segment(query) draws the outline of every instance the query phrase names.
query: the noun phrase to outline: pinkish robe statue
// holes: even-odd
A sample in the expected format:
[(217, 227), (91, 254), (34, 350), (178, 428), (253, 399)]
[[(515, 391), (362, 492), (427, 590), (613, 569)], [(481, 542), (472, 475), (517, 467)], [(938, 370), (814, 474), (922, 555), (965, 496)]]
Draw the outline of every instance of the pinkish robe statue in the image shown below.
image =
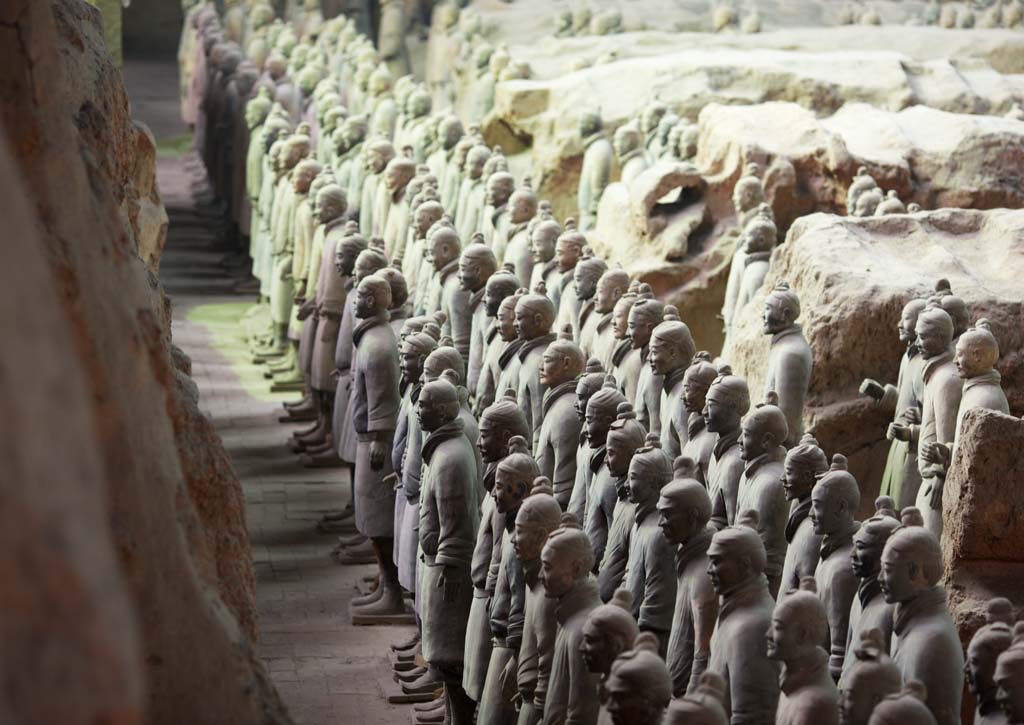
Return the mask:
[(799, 588), (800, 581), (807, 576), (813, 576), (820, 559), (821, 536), (815, 533), (813, 521), (809, 517), (811, 506), (811, 492), (818, 476), (825, 473), (829, 466), (827, 458), (811, 434), (805, 434), (798, 445), (787, 453), (784, 465), (784, 490), (786, 498), (791, 502), (785, 533), (787, 545), (778, 595), (780, 601), (788, 592)]
[(660, 526), (669, 542), (675, 547), (675, 572), (677, 579), (675, 604), (668, 644), (667, 662), (672, 679), (673, 697), (680, 697), (695, 692), (708, 663), (711, 639), (718, 613), (718, 598), (707, 572), (708, 562), (707, 553), (714, 531), (710, 526), (711, 502), (704, 485), (697, 479), (697, 464), (692, 459), (680, 456), (674, 462), (674, 479), (661, 492), (657, 505)]
[(550, 479), (556, 498), (568, 503), (576, 476), (576, 456), (582, 424), (575, 407), (577, 378), (583, 373), (585, 362), (582, 351), (571, 339), (571, 330), (567, 328), (544, 350), (540, 371), (540, 382), (546, 389), (542, 404), (542, 420), (535, 454), (542, 475)]

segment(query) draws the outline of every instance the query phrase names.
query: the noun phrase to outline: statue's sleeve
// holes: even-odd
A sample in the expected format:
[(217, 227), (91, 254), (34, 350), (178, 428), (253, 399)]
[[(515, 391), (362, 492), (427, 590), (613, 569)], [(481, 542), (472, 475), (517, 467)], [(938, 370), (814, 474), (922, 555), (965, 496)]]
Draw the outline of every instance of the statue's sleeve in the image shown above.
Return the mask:
[(565, 725), (594, 725), (597, 721), (600, 707), (597, 695), (598, 690), (596, 675), (588, 671), (581, 656), (577, 654), (579, 647), (581, 635), (574, 638), (572, 653), (569, 658), (569, 681), (570, 689), (567, 706)]
[[(458, 567), (470, 567), (475, 541), (476, 526), (478, 515), (474, 509), (475, 497), (469, 495), (473, 483), (471, 479), (472, 458), (468, 455), (458, 457), (465, 460), (452, 460), (458, 456), (446, 451), (434, 452), (432, 471), (436, 467), (436, 477), (432, 478), (439, 517), (440, 529), (435, 560), (437, 564)], [(443, 461), (436, 460), (442, 455), (447, 456)]]
[(518, 651), (522, 642), (525, 618), (525, 591), (526, 587), (522, 564), (516, 555), (508, 557), (506, 574), (510, 593), (510, 603), (506, 636), (506, 645), (514, 651)]
[[(372, 340), (365, 370), (371, 374), (367, 375), (366, 393), (367, 397), (367, 432), (385, 432), (395, 430), (400, 406), (399, 389), (400, 371), (395, 346), (386, 344), (382, 341)], [(390, 329), (385, 327), (385, 332), (390, 334)]]
[(711, 640), (718, 614), (718, 597), (710, 580), (705, 573), (699, 572), (691, 584), (691, 608), (694, 627), (694, 658), (691, 670), (691, 676), (687, 689), (688, 694), (696, 689), (701, 675), (707, 668), (709, 660)]
[(675, 571), (675, 558), (666, 540), (659, 530), (651, 537), (646, 550), (644, 599), (639, 608), (638, 626), (642, 629), (666, 634), (671, 627), (674, 610), (677, 582)]
[(469, 304), (470, 293), (458, 287), (453, 292), (449, 300), (448, 310), (446, 312), (451, 333), (454, 342), (454, 346), (468, 366), (472, 320)]

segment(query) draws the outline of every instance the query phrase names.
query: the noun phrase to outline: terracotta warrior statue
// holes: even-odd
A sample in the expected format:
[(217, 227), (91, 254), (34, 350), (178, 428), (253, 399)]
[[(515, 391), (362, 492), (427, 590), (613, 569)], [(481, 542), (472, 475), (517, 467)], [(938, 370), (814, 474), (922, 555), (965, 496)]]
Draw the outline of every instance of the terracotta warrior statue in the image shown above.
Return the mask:
[[(607, 376), (601, 388), (588, 399), (584, 425), (588, 455), (584, 460), (577, 458), (578, 464), (574, 490), (568, 511), (574, 514), (582, 510), (581, 520), (594, 549), (595, 563), (600, 564), (599, 556), (603, 557), (616, 498), (611, 477), (606, 465), (607, 437), (611, 425), (616, 421), (620, 405), (626, 402), (611, 376)], [(628, 462), (619, 473), (624, 476), (628, 470)]]
[(768, 633), (767, 652), (769, 657), (782, 663), (781, 690), (775, 722), (779, 725), (839, 725), (839, 692), (828, 670), (828, 655), (820, 644), (826, 639), (828, 626), (825, 609), (817, 594), (814, 577), (804, 577), (799, 589), (780, 600), (775, 608)]
[(459, 239), (451, 227), (441, 226), (428, 238), (428, 260), (433, 266), (434, 274), (428, 294), (427, 311), (442, 311), (446, 318), (441, 332), (452, 337), (456, 348), (466, 362), (469, 356), (471, 317), (468, 309), (469, 293), (460, 283), (458, 272), (462, 248)]
[(551, 534), (541, 553), (541, 576), (547, 596), (557, 601), (555, 613), (558, 626), (554, 649), (551, 673), (543, 718), (543, 723), (578, 723), (582, 725), (595, 725), (599, 711), (598, 680), (586, 667), (581, 650), (584, 628), (590, 613), (600, 605), (595, 585), (590, 575), (594, 565), (594, 554), (590, 541), (571, 514), (563, 514), (563, 523)]
[(1000, 596), (989, 601), (986, 610), (986, 623), (973, 636), (968, 647), (965, 665), (965, 673), (968, 690), (977, 698), (974, 722), (978, 725), (1001, 725), (1007, 722), (1007, 713), (1003, 712), (997, 699), (998, 688), (994, 678), (997, 660), (1010, 646), (1013, 640), (1013, 609), (1010, 601)]
[(470, 337), (467, 364), (467, 388), (475, 395), (479, 382), (484, 360), (486, 344), (485, 336), (488, 326), (488, 311), (484, 300), (488, 280), (497, 270), (497, 261), (494, 254), (488, 246), (482, 242), (482, 237), (476, 234), (470, 244), (466, 246), (459, 258), (458, 269), (459, 286), (470, 295), (467, 301)]
[[(872, 398), (893, 416), (893, 423), (900, 425), (912, 425), (920, 421), (920, 411), (923, 394), (923, 359), (916, 344), (916, 325), (919, 314), (927, 306), (924, 299), (912, 299), (903, 308), (897, 328), (900, 342), (905, 345), (896, 385), (884, 385), (873, 379), (864, 379), (859, 391)], [(879, 494), (891, 497), (899, 510), (914, 503), (920, 484), (920, 475), (917, 464), (916, 443), (911, 440), (902, 440), (888, 435), (891, 441)]]
[(819, 479), (812, 492), (810, 517), (816, 534), (822, 536), (821, 557), (815, 572), (819, 595), (825, 606), (828, 617), (828, 633), (830, 644), (829, 669), (834, 679), (838, 681), (844, 661), (851, 606), (856, 595), (859, 582), (850, 565), (853, 548), (853, 537), (860, 525), (854, 518), (860, 504), (860, 488), (855, 478), (849, 473), (845, 456), (835, 454), (828, 472)]
[(541, 381), (541, 369), (545, 350), (556, 339), (556, 334), (551, 331), (555, 316), (555, 310), (542, 284), (531, 293), (523, 295), (516, 301), (515, 313), (517, 334), (522, 343), (517, 353), (520, 363), (517, 385), (518, 400), (525, 413), (532, 432), (533, 449), (537, 449), (543, 417), (543, 399), (548, 387)]
[[(390, 200), (383, 182), (383, 175), (388, 163), (396, 156), (396, 151), (389, 140), (381, 138), (365, 141), (365, 173), (362, 180), (361, 198), (359, 210), (360, 231), (366, 236), (382, 235)], [(378, 193), (381, 195), (381, 204), (377, 204)], [(385, 218), (379, 218), (379, 214), (384, 214)]]
[(480, 484), (476, 476), (475, 456), (459, 415), (461, 405), (457, 388), (446, 376), (423, 387), (417, 406), (419, 422), (426, 435), (422, 450), (423, 470), (421, 484), (419, 534), (422, 557), (419, 611), (422, 622), (422, 657), (442, 673), (446, 698), (446, 721), (459, 725), (471, 725), (473, 718), (474, 706), (462, 687), (466, 627), (472, 598), (471, 561), (479, 519)]
[[(690, 421), (696, 417), (700, 419), (699, 430), (704, 431), (703, 419), (700, 413), (703, 407), (704, 392), (700, 393), (701, 404), (695, 411), (683, 403), (686, 393), (685, 377), (697, 350), (692, 335), (687, 325), (680, 320), (675, 306), (667, 305), (664, 309), (662, 322), (651, 330), (649, 341), (648, 364), (652, 371), (654, 379), (659, 378), (663, 381), (659, 404), (660, 418), (660, 439), (662, 449), (673, 459), (681, 454), (684, 446), (688, 444)], [(713, 374), (711, 380), (718, 374), (708, 365)], [(710, 445), (707, 452), (710, 456)]]
[(866, 167), (860, 166), (847, 192), (847, 202), (846, 200), (847, 213), (852, 215), (857, 206), (858, 201), (860, 196), (868, 191), (878, 189), (877, 181), (869, 174)]
[(881, 632), (876, 629), (868, 629), (861, 632), (856, 644), (848, 649), (847, 665), (840, 683), (840, 718), (844, 725), (867, 725), (873, 710), (885, 698), (899, 692), (902, 685), (901, 673), (888, 654), (888, 647)]
[(937, 721), (925, 703), (925, 696), (924, 687), (919, 681), (908, 681), (899, 693), (885, 698), (873, 709), (867, 725), (935, 725)]
[(697, 477), (699, 468), (693, 459), (681, 455), (674, 462), (674, 479), (661, 492), (657, 505), (660, 527), (669, 543), (675, 547), (676, 599), (667, 653), (667, 662), (672, 679), (672, 693), (675, 698), (696, 692), (701, 676), (707, 668), (712, 634), (718, 614), (718, 598), (708, 574), (708, 551), (714, 531), (709, 525), (711, 514), (711, 502), (704, 485)]
[[(702, 412), (706, 406), (707, 393), (711, 385), (718, 376), (719, 370), (711, 362), (710, 352), (702, 351), (696, 353), (691, 363), (684, 373), (682, 381), (682, 397), (681, 402), (687, 412), (687, 440), (680, 454), (692, 458), (698, 466), (696, 473), (696, 478), (706, 485), (709, 466), (714, 450), (717, 436), (709, 430)], [(668, 405), (666, 387), (666, 395), (663, 399), (662, 406)]]
[(609, 426), (604, 465), (595, 472), (588, 500), (586, 530), (591, 539), (604, 545), (604, 553), (597, 570), (599, 591), (602, 601), (606, 601), (624, 582), (629, 559), (637, 506), (629, 496), (628, 479), (629, 467), (634, 456), (644, 443), (646, 431), (636, 420), (632, 407), (627, 401), (618, 405), (618, 418)]
[(672, 547), (660, 527), (657, 504), (662, 489), (673, 477), (673, 461), (661, 450), (659, 437), (651, 432), (648, 436), (645, 446), (636, 451), (630, 463), (627, 484), (629, 501), (635, 505), (634, 525), (630, 533), (629, 552), (625, 582), (634, 599), (633, 612), (642, 631), (653, 633), (657, 638), (657, 651), (662, 657), (666, 655), (674, 611), (676, 592), (676, 575)]
[(517, 722), (517, 715), (512, 700), (518, 689), (518, 655), (523, 637), (526, 592), (522, 564), (515, 554), (512, 538), (519, 508), (539, 474), (539, 470), (524, 437), (516, 436), (509, 440), (509, 454), (497, 463), (492, 493), (495, 503), (495, 511), (505, 519), (500, 541), (499, 566), (489, 615), (492, 638), (492, 652), (477, 717), (480, 722), (500, 724)]
[(849, 654), (853, 645), (860, 641), (863, 633), (873, 629), (881, 637), (885, 652), (889, 652), (892, 637), (894, 605), (886, 601), (878, 581), (881, 563), (881, 554), (890, 535), (900, 527), (892, 499), (882, 495), (875, 502), (876, 513), (862, 524), (854, 535), (851, 556), (852, 570), (858, 581), (856, 596), (850, 609), (846, 651), (840, 683), (843, 688), (849, 669), (856, 660)]
[(787, 547), (785, 532), (790, 507), (783, 487), (785, 450), (782, 444), (787, 434), (786, 418), (777, 406), (773, 395), (769, 394), (766, 402), (758, 406), (743, 419), (740, 438), (740, 454), (745, 464), (738, 486), (736, 515), (739, 519), (745, 511), (756, 511), (758, 515), (758, 531), (765, 546), (767, 561), (765, 572), (772, 597), (777, 596)]
[(946, 591), (939, 583), (943, 573), (942, 553), (937, 537), (924, 526), (906, 525), (890, 536), (883, 550), (879, 580), (886, 602), (895, 603), (892, 656), (900, 670), (904, 681), (917, 680), (923, 683), (927, 693), (925, 702), (939, 725), (953, 725), (960, 721), (964, 658), (956, 628), (947, 608)]
[(540, 384), (546, 388), (542, 401), (542, 418), (537, 447), (535, 453), (541, 474), (550, 480), (556, 499), (567, 506), (572, 493), (576, 472), (576, 458), (582, 424), (575, 408), (577, 379), (584, 371), (585, 360), (581, 349), (572, 341), (571, 331), (567, 326), (543, 352), (540, 370)]
[(592, 325), (585, 325), (581, 331), (581, 346), (587, 354), (598, 359), (605, 368), (609, 368), (616, 341), (612, 325), (614, 311), (620, 298), (627, 293), (630, 283), (629, 275), (623, 269), (615, 268), (604, 271), (598, 281), (594, 307), (595, 314), (591, 316)]
[(538, 199), (532, 188), (530, 178), (526, 177), (509, 199), (509, 224), (505, 238), (497, 236), (494, 247), (504, 249), (504, 254), (499, 260), (512, 263), (516, 275), (520, 281), (520, 286), (527, 286), (532, 278), (533, 261), (530, 246), (530, 235), (527, 228), (530, 221), (536, 216), (538, 209)]
[(602, 195), (610, 180), (613, 155), (612, 146), (602, 131), (602, 120), (598, 113), (590, 111), (582, 114), (580, 121), (580, 131), (584, 152), (578, 191), (578, 225), (581, 232), (589, 231), (596, 223), (598, 206)]
[(1012, 645), (997, 658), (994, 680), (997, 690), (996, 699), (1006, 717), (1006, 721), (1014, 725), (1024, 722), (1024, 626), (1019, 621), (1014, 627)]
[(529, 229), (530, 250), (533, 264), (529, 288), (533, 290), (540, 281), (544, 283), (557, 313), (561, 290), (558, 262), (555, 258), (556, 245), (558, 238), (563, 233), (563, 227), (554, 219), (543, 219)]
[(573, 271), (573, 283), (580, 306), (578, 320), (578, 329), (575, 339), (588, 356), (592, 348), (597, 324), (601, 319), (601, 314), (595, 314), (596, 298), (597, 287), (600, 279), (608, 268), (604, 260), (594, 254), (592, 249), (588, 246), (583, 249), (582, 256)]
[(496, 396), (503, 396), (506, 390), (514, 390), (518, 396), (518, 385), (521, 363), (518, 353), (523, 344), (518, 332), (515, 313), (518, 302), (521, 297), (525, 296), (526, 292), (523, 288), (518, 288), (515, 293), (505, 298), (499, 306), (498, 316), (499, 334), (504, 344), (497, 362), (499, 371), (496, 387)]
[(496, 511), (494, 496), (490, 495), (494, 487), (498, 462), (508, 455), (510, 439), (528, 434), (529, 430), (525, 419), (513, 396), (506, 396), (484, 410), (480, 419), (477, 445), (484, 465), (483, 488), (486, 493), (480, 507), (481, 524), (478, 530), (472, 558), (471, 575), (473, 586), (473, 598), (466, 628), (463, 683), (466, 694), (475, 702), (481, 702), (492, 650), (492, 635), (489, 614), (490, 604), (495, 592), (500, 561), (502, 539), (505, 528), (505, 517)]
[(765, 576), (766, 556), (763, 543), (756, 530), (757, 522), (755, 512), (749, 512), (738, 524), (724, 528), (713, 536), (708, 552), (708, 574), (720, 598), (718, 621), (712, 638), (708, 670), (719, 674), (725, 679), (725, 707), (731, 723), (774, 723), (779, 697), (779, 666), (767, 655), (766, 636), (772, 619), (774, 601), (769, 592)]
[(589, 489), (593, 473), (590, 467), (592, 449), (587, 435), (586, 416), (590, 398), (602, 389), (606, 376), (602, 366), (595, 358), (589, 358), (584, 373), (577, 379), (575, 409), (581, 424), (581, 429), (576, 456), (576, 471), (572, 491), (565, 510), (575, 515), (578, 520), (584, 520)]
[(712, 672), (705, 672), (701, 677), (697, 687), (685, 696), (671, 700), (661, 725), (727, 725), (729, 721), (723, 705), (725, 694), (725, 682), (721, 676)]
[(821, 536), (814, 531), (814, 525), (809, 516), (811, 508), (811, 492), (818, 476), (823, 475), (829, 468), (828, 459), (813, 436), (805, 434), (798, 445), (787, 453), (783, 466), (784, 474), (783, 487), (786, 498), (791, 502), (785, 531), (787, 546), (778, 595), (779, 601), (791, 591), (799, 588), (800, 582), (806, 576), (813, 577), (820, 558)]
[(502, 368), (500, 361), (507, 344), (516, 338), (514, 330), (514, 310), (509, 306), (508, 315), (504, 322), (499, 321), (499, 311), (504, 302), (512, 298), (519, 287), (519, 281), (508, 264), (504, 269), (498, 271), (489, 277), (486, 284), (483, 301), (487, 322), (482, 334), (484, 347), (482, 363), (475, 390), (474, 412), (478, 415), (495, 400), (498, 382)]
[(628, 123), (616, 129), (613, 139), (613, 144), (616, 157), (620, 170), (620, 182), (627, 187), (648, 167), (648, 161), (644, 153), (643, 140), (639, 129), (632, 124)]
[(642, 365), (641, 351), (634, 348), (629, 337), (628, 324), (630, 311), (639, 298), (638, 291), (639, 285), (634, 284), (619, 299), (615, 306), (611, 323), (613, 335), (612, 349), (605, 367), (615, 376), (627, 399), (632, 402), (636, 400), (636, 391), (639, 372)]
[(558, 236), (556, 244), (555, 259), (559, 275), (559, 292), (554, 296), (557, 313), (556, 323), (560, 329), (567, 325), (571, 326), (574, 339), (578, 339), (580, 332), (580, 319), (581, 302), (574, 284), (574, 272), (583, 255), (583, 250), (586, 245), (586, 239), (581, 232), (576, 229), (573, 220), (567, 219), (563, 233)]
[(608, 709), (614, 725), (629, 725), (633, 723), (656, 722), (660, 720), (671, 698), (671, 681), (667, 667), (658, 652), (658, 639), (652, 633), (644, 632), (637, 637), (631, 650), (623, 653), (614, 661), (606, 685), (609, 700)]
[(412, 213), (412, 221), (406, 254), (402, 261), (403, 273), (413, 287), (413, 309), (415, 314), (427, 314), (427, 304), (434, 272), (433, 265), (428, 261), (430, 232), (442, 221), (444, 210), (436, 200), (431, 199), (421, 202)]
[(455, 218), (458, 230), (461, 238), (470, 238), (475, 232), (480, 231), (485, 191), (486, 180), (483, 176), (483, 169), (491, 155), (491, 151), (486, 145), (480, 144), (472, 147), (467, 156), (465, 166), (465, 178), (463, 179), (455, 212)]
[(708, 389), (703, 413), (708, 431), (716, 435), (716, 441), (708, 467), (707, 476), (708, 491), (712, 501), (712, 522), (718, 530), (731, 524), (735, 517), (739, 482), (745, 467), (740, 445), (741, 421), (750, 407), (749, 390), (745, 378), (733, 375), (727, 366), (723, 366), (719, 375)]
[[(634, 352), (627, 360), (638, 360), (639, 364), (635, 375), (635, 392), (631, 398), (627, 393), (627, 399), (633, 403), (640, 423), (651, 432), (660, 435), (661, 431), (661, 402), (664, 385), (663, 379), (657, 374), (648, 361), (650, 340), (654, 328), (664, 321), (664, 304), (654, 298), (649, 285), (641, 284), (638, 293), (639, 298), (630, 310), (627, 325), (627, 335)], [(633, 368), (624, 362), (620, 369), (621, 375), (633, 375)], [(620, 380), (625, 391), (628, 387), (628, 381)]]
[(385, 245), (385, 249), (390, 258), (401, 261), (406, 253), (406, 246), (410, 216), (410, 200), (407, 193), (408, 187), (416, 172), (416, 165), (413, 159), (404, 155), (396, 157), (389, 162), (384, 171), (384, 187), (388, 197), (388, 210), (382, 225), (382, 235)]
[(631, 649), (640, 631), (632, 614), (633, 602), (632, 596), (628, 590), (622, 589), (616, 591), (609, 602), (594, 609), (590, 614), (584, 626), (581, 650), (584, 663), (588, 671), (598, 676), (601, 707), (598, 723), (608, 722), (611, 718), (606, 709), (608, 699), (607, 682), (613, 663), (619, 655)]
[(766, 299), (763, 318), (765, 334), (772, 335), (765, 386), (765, 391), (775, 391), (778, 395), (780, 409), (784, 412), (788, 425), (788, 435), (784, 443), (788, 446), (796, 445), (803, 433), (803, 409), (812, 370), (812, 352), (796, 321), (800, 314), (800, 300), (786, 282), (779, 282)]
[(759, 290), (769, 270), (769, 263), (772, 251), (776, 244), (778, 231), (772, 218), (756, 215), (746, 226), (741, 236), (740, 243), (743, 248), (745, 264), (733, 313), (734, 321)]
[(514, 177), (508, 171), (498, 171), (493, 173), (487, 178), (484, 202), (485, 208), (488, 212), (482, 223), (482, 231), (484, 235), (484, 242), (490, 246), (498, 259), (504, 259), (510, 224), (509, 202), (515, 190), (515, 184)]
[(526, 587), (523, 637), (518, 656), (517, 687), (521, 702), (517, 725), (537, 725), (543, 714), (549, 684), (557, 625), (555, 614), (556, 601), (547, 597), (541, 573), (541, 552), (550, 534), (559, 527), (562, 510), (552, 493), (549, 483), (544, 477), (538, 477), (530, 494), (522, 503), (516, 516), (512, 542), (522, 567)]
[(732, 201), (737, 217), (737, 227), (732, 233), (737, 236), (736, 247), (730, 267), (725, 298), (721, 314), (727, 339), (736, 313), (736, 303), (739, 296), (746, 264), (746, 257), (742, 234), (748, 223), (754, 219), (761, 204), (765, 202), (765, 194), (762, 181), (760, 177), (761, 171), (757, 163), (750, 163), (745, 167), (744, 174), (737, 182), (732, 193)]

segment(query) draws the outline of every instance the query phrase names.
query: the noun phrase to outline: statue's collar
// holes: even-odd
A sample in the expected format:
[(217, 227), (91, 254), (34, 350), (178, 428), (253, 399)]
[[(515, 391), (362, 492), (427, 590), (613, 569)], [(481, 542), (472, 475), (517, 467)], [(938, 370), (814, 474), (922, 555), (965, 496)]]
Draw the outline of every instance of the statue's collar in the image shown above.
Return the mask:
[(644, 149), (640, 148), (636, 148), (625, 153), (619, 158), (619, 162), (620, 166), (624, 165), (627, 162), (641, 155)]
[(598, 131), (583, 139), (583, 145), (584, 149), (588, 148), (596, 141), (604, 137), (602, 131)]
[(828, 662), (829, 654), (819, 646), (810, 651), (807, 655), (791, 663), (783, 663), (779, 678), (780, 687), (783, 693), (788, 695), (802, 688), (812, 686), (826, 678), (831, 679), (826, 667)]
[(774, 345), (780, 340), (787, 337), (798, 334), (802, 332), (801, 326), (797, 323), (792, 323), (791, 325), (778, 332), (773, 334), (771, 340), (771, 344)]
[(991, 386), (1000, 387), (1001, 383), (1001, 375), (997, 370), (993, 369), (980, 375), (967, 379), (964, 383), (963, 388), (964, 392), (972, 388), (985, 385)]
[(900, 637), (917, 616), (940, 612), (948, 615), (946, 590), (941, 586), (935, 585), (918, 593), (914, 598), (906, 602), (900, 602), (895, 606), (893, 633)]

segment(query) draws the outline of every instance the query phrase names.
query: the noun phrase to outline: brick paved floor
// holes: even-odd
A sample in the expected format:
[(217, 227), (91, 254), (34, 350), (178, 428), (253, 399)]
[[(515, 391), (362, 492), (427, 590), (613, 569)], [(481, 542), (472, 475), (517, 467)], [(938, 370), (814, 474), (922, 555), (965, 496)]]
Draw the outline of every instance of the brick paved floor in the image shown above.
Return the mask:
[(182, 159), (161, 159), (158, 166), (159, 183), (172, 221), (161, 267), (161, 279), (174, 305), (173, 339), (193, 360), (193, 375), (201, 392), (201, 407), (214, 421), (243, 484), (256, 578), (261, 641), (260, 650), (274, 681), (297, 722), (311, 725), (347, 723), (370, 725), (407, 721), (407, 708), (386, 705), (380, 684), (391, 676), (386, 659), (388, 643), (407, 638), (412, 628), (353, 627), (349, 624), (348, 603), (355, 594), (357, 581), (373, 567), (339, 567), (327, 556), (334, 539), (317, 533), (313, 527), (323, 511), (341, 506), (348, 500), (348, 475), (339, 471), (310, 471), (299, 466), (284, 444), (294, 427), (277, 423), (281, 402), (296, 395), (272, 395), (259, 367), (251, 363), (241, 336), (240, 320), (253, 299), (233, 293), (234, 280), (220, 263), (225, 251), (217, 248), (217, 238), (191, 208), (189, 184)]

